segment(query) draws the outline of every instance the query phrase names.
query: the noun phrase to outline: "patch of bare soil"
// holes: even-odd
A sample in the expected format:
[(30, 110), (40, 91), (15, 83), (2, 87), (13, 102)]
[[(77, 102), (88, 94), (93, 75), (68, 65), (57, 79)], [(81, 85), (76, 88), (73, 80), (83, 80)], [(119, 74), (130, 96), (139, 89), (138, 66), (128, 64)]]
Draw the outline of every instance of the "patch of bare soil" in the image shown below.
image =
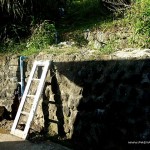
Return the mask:
[(32, 143), (26, 140), (24, 140), (9, 134), (1, 134), (0, 132), (0, 149), (5, 150), (17, 150), (15, 149), (20, 150), (70, 150), (70, 149), (55, 143), (51, 142), (52, 141), (47, 141), (39, 143)]
[(13, 123), (13, 120), (9, 120), (3, 119), (4, 120), (0, 121), (0, 149), (7, 150), (17, 149), (18, 150), (28, 150), (26, 149), (33, 150), (65, 150), (70, 150), (70, 149), (59, 144), (52, 142), (51, 141), (44, 138), (44, 136), (34, 132), (34, 134), (29, 134), (28, 140), (24, 140), (12, 135), (10, 135), (10, 131)]

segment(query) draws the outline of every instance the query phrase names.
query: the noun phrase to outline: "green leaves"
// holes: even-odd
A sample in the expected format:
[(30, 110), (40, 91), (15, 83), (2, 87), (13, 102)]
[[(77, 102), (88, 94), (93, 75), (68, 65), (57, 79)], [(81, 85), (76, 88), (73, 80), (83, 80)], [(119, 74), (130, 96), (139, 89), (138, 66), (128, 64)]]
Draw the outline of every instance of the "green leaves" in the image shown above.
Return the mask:
[(144, 35), (150, 36), (150, 9), (149, 5), (150, 7), (150, 1), (148, 0), (144, 0), (146, 1), (140, 0), (142, 1), (138, 4), (136, 5), (142, 7), (139, 9), (141, 10), (136, 13), (138, 14), (135, 14), (136, 18), (135, 29), (137, 34), (138, 33)]
[(44, 21), (44, 22), (38, 25), (34, 30), (31, 36), (28, 41), (26, 46), (28, 50), (32, 50), (31, 49), (36, 51), (39, 50), (40, 50), (47, 47), (49, 45), (53, 44), (54, 42), (54, 37), (56, 30), (54, 25), (49, 23), (48, 21)]

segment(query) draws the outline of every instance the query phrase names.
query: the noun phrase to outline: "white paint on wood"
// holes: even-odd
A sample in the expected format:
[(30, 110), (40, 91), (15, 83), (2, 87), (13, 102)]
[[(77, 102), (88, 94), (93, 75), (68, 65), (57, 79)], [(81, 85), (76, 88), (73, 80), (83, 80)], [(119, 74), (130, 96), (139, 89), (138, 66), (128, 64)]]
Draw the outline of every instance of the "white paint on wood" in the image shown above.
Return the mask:
[[(45, 62), (39, 61), (35, 61), (32, 68), (27, 84), (22, 98), (21, 102), (19, 106), (18, 111), (15, 118), (11, 131), (11, 134), (15, 135), (24, 139), (26, 139), (30, 126), (36, 111), (38, 104), (40, 96), (44, 86), (45, 80), (47, 73), (48, 70), (50, 65), (50, 61), (43, 61)], [(27, 123), (26, 123), (24, 131), (23, 131), (16, 129), (19, 119), (21, 114), (27, 114), (22, 111), (23, 109), (23, 107), (27, 97), (33, 97), (34, 99), (33, 104), (30, 111), (29, 116), (27, 120)], [(36, 91), (35, 95), (28, 95), (28, 92), (31, 84), (34, 78), (33, 77), (35, 73), (36, 69), (38, 66), (42, 66), (44, 67), (42, 73), (41, 78), (37, 80), (39, 80), (39, 84)]]

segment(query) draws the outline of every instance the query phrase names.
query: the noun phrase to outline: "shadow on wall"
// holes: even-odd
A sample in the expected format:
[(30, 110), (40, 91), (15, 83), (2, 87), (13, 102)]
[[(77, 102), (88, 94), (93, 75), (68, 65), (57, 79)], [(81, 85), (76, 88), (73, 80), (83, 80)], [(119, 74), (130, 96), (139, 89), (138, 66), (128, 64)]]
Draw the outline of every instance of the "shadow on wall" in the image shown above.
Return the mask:
[[(125, 60), (95, 61), (73, 62), (54, 62), (54, 66), (56, 67), (58, 74), (62, 77), (57, 79), (56, 76), (53, 80), (55, 87), (52, 88), (59, 90), (59, 94), (58, 94), (56, 99), (62, 104), (61, 94), (61, 90), (68, 92), (67, 89), (62, 89), (59, 87), (63, 83), (61, 80), (63, 76), (67, 78), (70, 83), (65, 84), (71, 84), (71, 82), (83, 89), (81, 93), (78, 94), (82, 96), (79, 102), (76, 106), (76, 108), (68, 108), (72, 112), (77, 109), (77, 114), (75, 120), (71, 122), (73, 123), (73, 128), (71, 140), (73, 144), (74, 149), (91, 150), (100, 148), (104, 150), (108, 150), (113, 149), (118, 150), (127, 149), (127, 145), (137, 146), (134, 144), (128, 144), (128, 142), (133, 141), (150, 141), (150, 116), (149, 118), (150, 110), (150, 60), (149, 59), (145, 60)], [(67, 104), (72, 98), (74, 100), (73, 103), (76, 103), (76, 97), (72, 97), (72, 93), (68, 93), (68, 97), (66, 100)], [(71, 121), (71, 115), (68, 117)], [(61, 114), (62, 121), (63, 123), (63, 117)], [(62, 113), (63, 108), (60, 109)]]
[[(51, 66), (50, 72), (51, 82), (46, 82), (43, 90), (44, 91), (43, 94), (43, 100), (42, 107), (44, 118), (44, 133), (48, 133), (49, 131), (49, 127), (51, 123), (53, 123), (57, 124), (58, 130), (58, 134), (60, 137), (64, 137), (65, 136), (64, 127), (63, 128), (64, 124), (64, 119), (62, 106), (61, 95), (57, 79), (55, 74), (55, 70), (53, 64)], [(50, 116), (49, 108), (49, 104), (51, 105), (55, 105), (56, 106), (56, 110), (57, 122), (56, 120), (48, 119), (50, 118), (49, 114)], [(46, 95), (46, 91), (45, 93), (47, 87), (50, 86), (51, 84), (51, 88), (53, 95), (54, 93), (54, 101), (49, 101), (49, 95)]]

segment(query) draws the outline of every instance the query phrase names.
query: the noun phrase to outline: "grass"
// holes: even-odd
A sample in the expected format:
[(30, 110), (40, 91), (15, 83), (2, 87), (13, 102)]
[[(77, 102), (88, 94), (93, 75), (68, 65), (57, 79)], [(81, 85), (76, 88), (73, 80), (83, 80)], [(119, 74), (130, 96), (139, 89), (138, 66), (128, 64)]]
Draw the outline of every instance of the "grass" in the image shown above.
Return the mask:
[[(94, 45), (86, 45), (87, 41), (84, 41), (83, 37), (83, 33), (88, 29), (92, 32), (100, 31), (105, 35), (103, 36), (109, 35), (109, 38), (105, 41), (105, 45), (104, 45), (100, 48), (99, 49), (99, 54), (109, 54), (115, 51), (120, 50), (126, 48), (150, 48), (150, 10), (149, 5), (150, 7), (150, 2), (149, 0), (143, 1), (145, 0), (139, 0), (139, 1), (135, 3), (129, 8), (125, 11), (120, 13), (121, 12), (118, 12), (113, 15), (107, 17), (107, 19), (104, 17), (99, 18), (99, 17), (86, 20), (87, 19), (80, 20), (80, 16), (79, 18), (80, 22), (76, 21), (76, 26), (72, 25), (69, 30), (65, 31), (66, 32), (64, 38), (66, 40), (72, 39), (76, 41), (77, 45), (83, 45), (92, 48), (90, 49), (94, 49)], [(121, 13), (121, 18), (120, 16)]]
[[(81, 48), (84, 47), (84, 49), (94, 49), (98, 52), (96, 52), (97, 55), (108, 54), (112, 53), (112, 52), (126, 48), (150, 48), (150, 0), (138, 0), (133, 4), (125, 11), (117, 12), (112, 15), (103, 15), (103, 18), (98, 15), (103, 13), (99, 9), (97, 4), (97, 0), (92, 1), (88, 0), (84, 0), (82, 4), (80, 0), (73, 3), (71, 9), (69, 10), (70, 16), (69, 15), (65, 18), (61, 20), (59, 25), (57, 29), (61, 36), (62, 41), (74, 41), (75, 45), (71, 47), (61, 47), (52, 44), (54, 40), (55, 26), (51, 25), (46, 22), (41, 24), (35, 28), (33, 34), (25, 41), (18, 44), (12, 42), (8, 40), (4, 47), (2, 45), (0, 51), (4, 53), (18, 53), (22, 55), (29, 55), (36, 54), (40, 52), (45, 52), (51, 54), (57, 55), (62, 54), (67, 54), (80, 53)], [(93, 46), (94, 40), (91, 45), (87, 43), (89, 42), (85, 39), (84, 34), (88, 29), (93, 34), (98, 31), (102, 32), (104, 40), (104, 44), (99, 48), (95, 49), (94, 45)], [(96, 14), (93, 16), (94, 12)]]

